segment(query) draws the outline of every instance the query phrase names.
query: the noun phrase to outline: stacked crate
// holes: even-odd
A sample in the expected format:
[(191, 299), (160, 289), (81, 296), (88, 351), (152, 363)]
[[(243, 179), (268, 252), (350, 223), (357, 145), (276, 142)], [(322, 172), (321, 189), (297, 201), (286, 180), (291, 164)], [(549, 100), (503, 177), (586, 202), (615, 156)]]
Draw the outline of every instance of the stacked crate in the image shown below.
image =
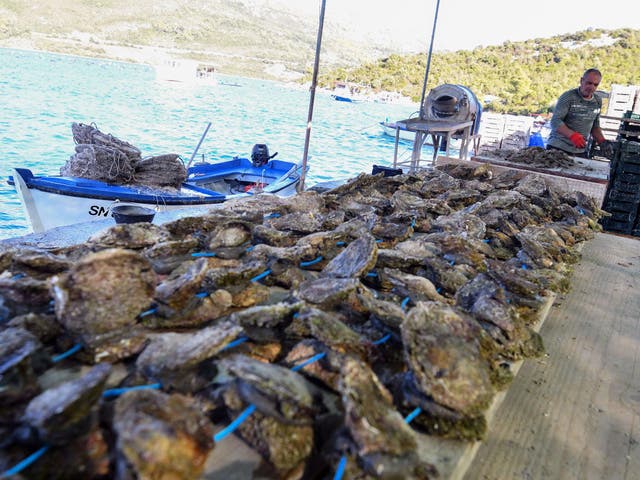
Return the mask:
[[(603, 203), (603, 209), (612, 215), (601, 220), (604, 230), (640, 236), (640, 138), (629, 133), (629, 121), (633, 115), (629, 113), (629, 117), (624, 119), (620, 128), (620, 134), (617, 142), (615, 156), (611, 162), (609, 182)], [(636, 121), (640, 127), (640, 119)]]

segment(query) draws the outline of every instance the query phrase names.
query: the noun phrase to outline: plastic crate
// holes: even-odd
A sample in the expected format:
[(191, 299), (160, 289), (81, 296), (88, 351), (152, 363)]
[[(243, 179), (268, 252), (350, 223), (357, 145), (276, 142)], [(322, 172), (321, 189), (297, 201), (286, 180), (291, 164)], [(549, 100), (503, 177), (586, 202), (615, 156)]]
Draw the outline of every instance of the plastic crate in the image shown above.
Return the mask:
[(611, 201), (620, 201), (627, 202), (640, 201), (640, 190), (633, 192), (627, 192), (613, 188), (607, 191), (607, 199)]
[(611, 217), (608, 217), (600, 219), (600, 223), (605, 231), (609, 231), (618, 233), (631, 234), (633, 227), (633, 222), (615, 221)]
[(616, 163), (616, 169), (617, 173), (627, 173), (634, 174), (640, 176), (640, 158), (638, 163), (631, 162), (621, 159)]

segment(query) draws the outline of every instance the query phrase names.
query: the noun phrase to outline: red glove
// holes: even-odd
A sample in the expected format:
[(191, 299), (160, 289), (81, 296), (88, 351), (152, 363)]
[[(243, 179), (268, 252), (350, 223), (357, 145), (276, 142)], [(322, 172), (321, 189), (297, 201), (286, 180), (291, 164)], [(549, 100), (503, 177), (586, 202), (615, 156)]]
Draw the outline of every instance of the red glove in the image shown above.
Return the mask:
[(582, 135), (577, 132), (574, 132), (569, 138), (570, 140), (576, 148), (584, 148), (586, 145), (586, 141)]

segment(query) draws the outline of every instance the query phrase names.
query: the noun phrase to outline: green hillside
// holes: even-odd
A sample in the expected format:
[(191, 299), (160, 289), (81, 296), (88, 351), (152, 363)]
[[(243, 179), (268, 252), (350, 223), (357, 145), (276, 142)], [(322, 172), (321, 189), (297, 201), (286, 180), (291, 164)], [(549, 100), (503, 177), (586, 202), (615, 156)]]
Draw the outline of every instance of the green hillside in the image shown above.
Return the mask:
[[(501, 45), (447, 53), (433, 53), (431, 62), (427, 89), (446, 83), (460, 84), (469, 87), (478, 97), (488, 110), (506, 113), (521, 114), (548, 112), (559, 94), (566, 89), (578, 86), (581, 74), (589, 67), (599, 68), (604, 75), (600, 90), (609, 91), (612, 84), (640, 84), (640, 30), (622, 29), (613, 31), (591, 30), (544, 39), (537, 39), (520, 42), (506, 42)], [(353, 68), (340, 68), (323, 72), (319, 81), (322, 85), (331, 86), (335, 80), (346, 80), (368, 86), (374, 89), (398, 91), (419, 101), (421, 96), (427, 58), (426, 54), (404, 56), (394, 55)]]

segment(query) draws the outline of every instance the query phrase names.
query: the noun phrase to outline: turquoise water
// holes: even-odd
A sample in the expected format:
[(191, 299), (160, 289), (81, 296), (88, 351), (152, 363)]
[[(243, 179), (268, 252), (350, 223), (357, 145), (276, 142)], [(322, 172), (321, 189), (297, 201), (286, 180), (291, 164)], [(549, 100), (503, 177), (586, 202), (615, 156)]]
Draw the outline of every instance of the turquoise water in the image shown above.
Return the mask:
[[(23, 235), (31, 232), (14, 189), (5, 182), (14, 167), (28, 167), (36, 174), (58, 174), (60, 168), (74, 152), (71, 123), (95, 123), (102, 132), (109, 133), (140, 148), (144, 156), (178, 152), (186, 161), (190, 158), (208, 122), (212, 125), (197, 157), (212, 161), (250, 155), (253, 144), (266, 143), (271, 153), (279, 152), (277, 159), (302, 160), (310, 92), (273, 82), (237, 77), (220, 76), (217, 86), (175, 84), (157, 82), (152, 68), (144, 65), (0, 48), (0, 143), (2, 150), (0, 193), (0, 239)], [(307, 187), (323, 181), (353, 177), (361, 172), (370, 173), (373, 164), (389, 166), (393, 161), (394, 139), (382, 134), (378, 122), (385, 119), (408, 118), (416, 107), (365, 102), (356, 104), (335, 101), (329, 95), (318, 92), (316, 96), (309, 152)], [(410, 155), (410, 145), (401, 144), (399, 152), (403, 159)]]

